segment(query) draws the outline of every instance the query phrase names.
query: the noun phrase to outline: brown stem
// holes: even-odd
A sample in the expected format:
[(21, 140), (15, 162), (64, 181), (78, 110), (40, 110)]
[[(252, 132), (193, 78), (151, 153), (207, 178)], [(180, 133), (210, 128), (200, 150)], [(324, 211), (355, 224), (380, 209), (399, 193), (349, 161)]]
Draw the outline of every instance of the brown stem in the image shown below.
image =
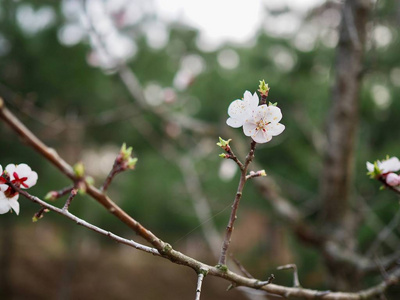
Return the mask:
[[(349, 211), (349, 197), (352, 179), (355, 150), (355, 138), (358, 125), (359, 105), (363, 51), (364, 48), (369, 9), (368, 1), (356, 0), (348, 0), (343, 3), (341, 30), (335, 65), (336, 69), (335, 83), (332, 92), (332, 104), (327, 125), (328, 143), (325, 152), (325, 156), (321, 181), (321, 199), (323, 203), (323, 220), (328, 234), (342, 234), (344, 230), (349, 232), (344, 223), (348, 219), (344, 217)], [(338, 239), (346, 243), (344, 239), (339, 237)]]
[(256, 142), (252, 141), (250, 150), (246, 158), (246, 161), (244, 165), (243, 169), (241, 169), (241, 174), (235, 198), (233, 203), (230, 218), (226, 230), (225, 236), (221, 250), (220, 258), (218, 264), (221, 265), (226, 265), (226, 257), (227, 251), (231, 241), (231, 237), (233, 232), (234, 227), (234, 223), (237, 219), (237, 215), (236, 215), (242, 195), (243, 189), (246, 182), (246, 177), (248, 165), (250, 164), (254, 157), (254, 153)]
[(73, 199), (77, 194), (77, 189), (75, 188), (74, 187), (71, 191), (69, 196), (63, 208), (63, 210), (68, 210), (71, 203)]
[(103, 192), (105, 192), (108, 188), (115, 176), (119, 173), (123, 171), (123, 170), (120, 166), (117, 160), (118, 158), (115, 161), (113, 166), (107, 177), (102, 186), (100, 189)]
[(233, 160), (239, 167), (242, 172), (244, 168), (244, 167), (243, 163), (240, 161), (234, 153), (232, 149), (229, 147), (226, 151), (229, 155), (229, 159)]
[(74, 187), (72, 184), (71, 186), (69, 186), (57, 191), (51, 191), (48, 193), (49, 197), (48, 199), (46, 195), (46, 200), (51, 200), (53, 201), (71, 192)]

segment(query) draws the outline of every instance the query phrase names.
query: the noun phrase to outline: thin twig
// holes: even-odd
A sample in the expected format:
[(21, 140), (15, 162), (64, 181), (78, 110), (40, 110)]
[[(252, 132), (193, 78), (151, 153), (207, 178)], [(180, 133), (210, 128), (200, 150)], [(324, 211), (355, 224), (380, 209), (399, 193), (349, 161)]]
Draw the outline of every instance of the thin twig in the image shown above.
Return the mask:
[(61, 209), (50, 204), (44, 201), (37, 197), (32, 195), (25, 191), (13, 185), (11, 186), (22, 195), (31, 201), (38, 204), (43, 207), (59, 214), (73, 221), (77, 224), (87, 228), (93, 231), (108, 237), (114, 240), (119, 243), (127, 245), (139, 250), (155, 255), (160, 256), (159, 252), (154, 248), (149, 247), (133, 241), (134, 240), (128, 240), (94, 225), (83, 220), (71, 213), (66, 209)]
[(52, 191), (48, 192), (46, 196), (45, 195), (45, 200), (55, 201), (57, 199), (71, 192), (74, 187), (72, 184), (71, 186), (69, 186), (57, 191)]
[(258, 288), (271, 284), (275, 278), (274, 274), (271, 274), (266, 281), (259, 281), (257, 284), (256, 288)]
[(203, 284), (203, 280), (205, 276), (206, 275), (204, 274), (208, 272), (205, 270), (200, 270), (199, 274), (198, 272), (198, 277), (196, 289), (196, 293), (195, 300), (200, 300), (202, 284)]
[(232, 255), (230, 255), (231, 258), (243, 274), (248, 278), (254, 278), (238, 260)]
[(233, 232), (234, 227), (234, 223), (238, 217), (236, 215), (242, 195), (243, 190), (246, 180), (247, 169), (254, 157), (254, 151), (256, 146), (256, 142), (252, 141), (251, 144), (250, 150), (247, 156), (243, 169), (241, 169), (241, 174), (238, 186), (236, 195), (233, 203), (230, 218), (226, 230), (225, 236), (221, 250), (220, 258), (218, 264), (222, 266), (222, 265), (226, 265), (226, 256), (229, 245), (231, 241), (231, 237)]
[(280, 266), (276, 269), (279, 270), (283, 270), (292, 269), (293, 271), (293, 286), (296, 287), (300, 287), (300, 284), (298, 275), (297, 266), (294, 264), (289, 264), (281, 266)]
[(113, 166), (103, 184), (100, 189), (100, 191), (105, 192), (108, 188), (115, 176), (119, 173), (123, 171), (123, 169), (117, 161), (117, 158), (114, 162)]
[(73, 188), (71, 191), (69, 196), (63, 208), (63, 210), (69, 211), (68, 210), (70, 205), (73, 199), (77, 194), (77, 188)]
[(371, 245), (366, 254), (366, 256), (372, 256), (373, 252), (374, 254), (378, 248), (381, 244), (393, 231), (398, 225), (400, 220), (400, 210), (398, 210), (395, 215), (387, 226), (384, 227), (379, 233), (374, 241)]

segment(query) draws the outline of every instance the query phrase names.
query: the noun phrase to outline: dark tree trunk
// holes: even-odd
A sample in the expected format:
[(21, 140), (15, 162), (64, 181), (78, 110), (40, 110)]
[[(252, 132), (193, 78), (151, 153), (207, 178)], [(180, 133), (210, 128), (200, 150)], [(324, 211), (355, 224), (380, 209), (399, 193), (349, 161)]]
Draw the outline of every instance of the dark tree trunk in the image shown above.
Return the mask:
[[(358, 124), (359, 99), (361, 79), (363, 53), (365, 46), (366, 28), (371, 4), (370, 0), (346, 0), (343, 5), (341, 16), (340, 34), (336, 57), (335, 66), (336, 73), (334, 86), (332, 92), (332, 103), (327, 125), (328, 145), (326, 149), (323, 167), (323, 175), (321, 181), (322, 218), (325, 235), (329, 239), (333, 239), (346, 247), (353, 248), (355, 242), (353, 236), (354, 227), (352, 223), (353, 218), (349, 209), (349, 198), (351, 191), (350, 187), (352, 182), (356, 133)], [(347, 290), (358, 287), (354, 285), (355, 277), (347, 278), (346, 274), (352, 270), (348, 270), (327, 259), (328, 267), (333, 276), (334, 287)]]

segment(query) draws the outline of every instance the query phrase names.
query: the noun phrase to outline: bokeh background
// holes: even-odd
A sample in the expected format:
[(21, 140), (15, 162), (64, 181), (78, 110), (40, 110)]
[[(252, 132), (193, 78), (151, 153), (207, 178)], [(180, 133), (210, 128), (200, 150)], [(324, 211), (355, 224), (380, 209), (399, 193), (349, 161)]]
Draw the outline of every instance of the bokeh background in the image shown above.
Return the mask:
[[(239, 129), (228, 128), (225, 124), (229, 102), (241, 98), (245, 90), (256, 91), (259, 80), (264, 79), (271, 87), (269, 100), (277, 102), (283, 113), (284, 134), (257, 148), (256, 161), (277, 183), (281, 194), (303, 210), (310, 222), (317, 222), (321, 204), (318, 198), (327, 118), (333, 85), (335, 52), (338, 42), (341, 1), (202, 1), (195, 3), (184, 1), (104, 0), (22, 1), (2, 0), (0, 4), (0, 93), (9, 108), (44, 142), (55, 149), (72, 165), (81, 160), (99, 187), (107, 175), (122, 143), (132, 146), (139, 160), (136, 170), (118, 175), (109, 189), (109, 196), (138, 221), (180, 251), (211, 264), (216, 264), (203, 230), (222, 236), (228, 219), (239, 176), (235, 165), (218, 157), (221, 150), (215, 144), (220, 136), (233, 139), (232, 145), (238, 154), (244, 156), (250, 142)], [(186, 299), (194, 296), (196, 274), (190, 270), (117, 244), (50, 212), (36, 224), (30, 220), (39, 207), (20, 197), (21, 213), (0, 216), (0, 294), (2, 299), (177, 299)], [(399, 219), (398, 200), (394, 194), (379, 191), (379, 184), (366, 177), (365, 162), (400, 153), (399, 101), (400, 81), (399, 41), (400, 1), (376, 0), (369, 20), (359, 124), (352, 203), (361, 220), (357, 235), (359, 251), (367, 253), (382, 227)], [(325, 268), (318, 251), (299, 242), (287, 227), (271, 210), (270, 205), (251, 182), (246, 186), (230, 251), (256, 278), (265, 279), (274, 272), (277, 284), (292, 285), (290, 272), (275, 270), (280, 265), (296, 262), (303, 287), (326, 289)], [(48, 162), (21, 141), (6, 125), (1, 124), (0, 162), (4, 168), (8, 163), (28, 163), (39, 175), (39, 183), (29, 191), (42, 198), (48, 191), (66, 187), (71, 183)], [(123, 236), (136, 239), (135, 234), (87, 196), (80, 195), (72, 203), (71, 212), (94, 224)], [(245, 299), (237, 289), (226, 292), (227, 282), (207, 277), (202, 296), (206, 299)], [(195, 206), (205, 199), (211, 216), (201, 220)], [(389, 239), (396, 245), (400, 238), (394, 225)], [(390, 242), (378, 251), (391, 251)]]

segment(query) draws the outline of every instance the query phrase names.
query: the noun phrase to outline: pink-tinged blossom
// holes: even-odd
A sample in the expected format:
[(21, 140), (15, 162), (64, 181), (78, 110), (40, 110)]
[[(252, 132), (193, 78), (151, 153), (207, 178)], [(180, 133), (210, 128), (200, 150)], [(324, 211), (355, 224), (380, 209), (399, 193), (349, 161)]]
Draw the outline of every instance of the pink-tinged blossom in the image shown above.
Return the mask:
[(270, 141), (272, 137), (281, 134), (286, 127), (278, 122), (282, 119), (282, 114), (280, 109), (277, 106), (271, 105), (268, 106), (264, 104), (257, 107), (252, 113), (251, 117), (246, 120), (243, 126), (243, 130), (245, 135), (251, 137), (255, 142), (260, 143), (265, 143)]
[(37, 173), (36, 172), (31, 170), (31, 169), (28, 165), (23, 163), (24, 164), (17, 164), (19, 165), (11, 164), (7, 165), (5, 170), (6, 170), (8, 177), (9, 175), (9, 180), (16, 186), (22, 188), (27, 189), (35, 185), (37, 181), (38, 177)]
[(242, 126), (251, 115), (254, 110), (258, 107), (259, 101), (258, 95), (255, 93), (252, 95), (249, 91), (245, 91), (244, 95), (243, 100), (234, 100), (228, 108), (228, 113), (229, 117), (226, 122), (226, 124), (234, 128), (238, 128)]
[(394, 173), (389, 173), (386, 177), (386, 183), (390, 186), (396, 186), (400, 185), (400, 176)]
[[(396, 172), (400, 170), (400, 162), (398, 158), (396, 157), (392, 157), (388, 159), (383, 161), (377, 161), (376, 163), (378, 168), (381, 172), (382, 174), (386, 174), (390, 172)], [(374, 172), (374, 164), (367, 162), (366, 165), (369, 172)]]

